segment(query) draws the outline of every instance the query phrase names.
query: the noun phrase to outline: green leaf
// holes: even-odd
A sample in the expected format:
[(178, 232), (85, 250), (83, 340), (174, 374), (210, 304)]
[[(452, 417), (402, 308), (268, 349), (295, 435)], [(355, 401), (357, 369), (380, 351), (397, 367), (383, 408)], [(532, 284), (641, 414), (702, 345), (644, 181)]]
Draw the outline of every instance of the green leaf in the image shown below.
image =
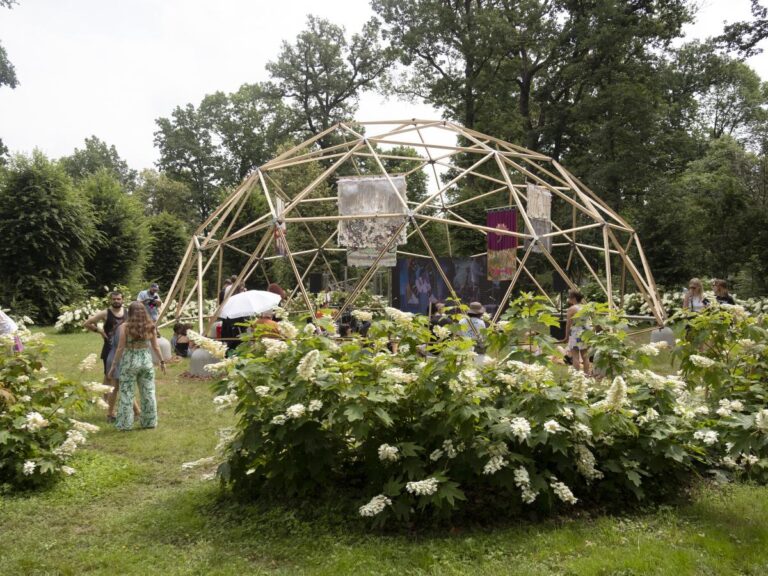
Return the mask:
[(373, 411), (379, 418), (386, 427), (392, 426), (393, 422), (391, 417), (384, 409), (380, 407), (376, 407)]
[(344, 414), (346, 415), (349, 422), (353, 422), (364, 418), (365, 410), (363, 407), (358, 404), (354, 404), (349, 406), (344, 410)]

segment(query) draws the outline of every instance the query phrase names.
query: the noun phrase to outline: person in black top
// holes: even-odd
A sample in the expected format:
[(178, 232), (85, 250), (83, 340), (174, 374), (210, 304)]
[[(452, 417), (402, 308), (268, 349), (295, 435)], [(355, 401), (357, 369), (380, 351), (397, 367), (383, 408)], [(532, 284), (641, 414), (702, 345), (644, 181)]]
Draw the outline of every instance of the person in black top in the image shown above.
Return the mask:
[[(107, 360), (111, 347), (112, 336), (118, 327), (124, 320), (123, 295), (120, 291), (115, 291), (110, 294), (110, 302), (111, 304), (109, 308), (98, 312), (86, 320), (84, 324), (84, 328), (90, 331), (99, 333), (104, 339), (101, 354), (101, 358), (104, 364), (105, 382), (106, 385), (106, 375), (108, 371)], [(100, 323), (104, 324), (101, 328), (97, 325)]]
[(713, 289), (715, 293), (716, 301), (720, 304), (724, 304), (735, 305), (735, 301), (731, 295), (729, 294), (727, 282), (722, 279), (714, 279), (713, 282)]

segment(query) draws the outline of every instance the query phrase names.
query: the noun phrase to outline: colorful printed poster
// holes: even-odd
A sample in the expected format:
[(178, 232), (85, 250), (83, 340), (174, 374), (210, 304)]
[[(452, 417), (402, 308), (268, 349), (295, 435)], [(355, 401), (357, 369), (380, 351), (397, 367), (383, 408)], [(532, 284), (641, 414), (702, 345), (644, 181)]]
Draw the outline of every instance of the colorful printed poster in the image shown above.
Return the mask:
[[(489, 232), (487, 236), (487, 278), (491, 281), (503, 281), (512, 279), (516, 270), (517, 262), (516, 254), (518, 242), (516, 236), (506, 235)], [(506, 208), (489, 211), (487, 215), (487, 227), (510, 232), (517, 232), (517, 212), (515, 208)]]

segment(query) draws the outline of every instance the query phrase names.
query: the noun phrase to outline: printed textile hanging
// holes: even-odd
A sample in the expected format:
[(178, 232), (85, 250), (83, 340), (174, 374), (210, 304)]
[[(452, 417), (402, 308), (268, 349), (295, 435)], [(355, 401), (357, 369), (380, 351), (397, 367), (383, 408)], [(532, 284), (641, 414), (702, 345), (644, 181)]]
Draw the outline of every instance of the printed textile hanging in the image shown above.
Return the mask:
[[(394, 266), (396, 262), (396, 247), (407, 242), (407, 226), (402, 226), (406, 219), (406, 208), (405, 203), (407, 196), (405, 176), (365, 176), (363, 177), (343, 177), (338, 180), (338, 204), (340, 216), (359, 216), (359, 218), (344, 219), (339, 221), (337, 241), (339, 246), (348, 248), (348, 265), (366, 267), (372, 266), (379, 254), (386, 249), (392, 238), (397, 235), (389, 249), (379, 262), (380, 266)], [(377, 217), (380, 214), (398, 214), (398, 216)]]
[(274, 241), (276, 253), (277, 255), (285, 257), (288, 253), (288, 248), (286, 236), (286, 224), (282, 221), (285, 203), (283, 199), (279, 197), (275, 197), (275, 209), (278, 221), (282, 223), (276, 225), (274, 231)]
[[(552, 233), (552, 223), (550, 219), (529, 218), (533, 229), (528, 229), (527, 233), (533, 236), (538, 236), (539, 238), (533, 247), (532, 252), (539, 253), (543, 253), (545, 250), (551, 253), (552, 247), (552, 237), (550, 236), (542, 238), (541, 236)], [(531, 239), (526, 239), (525, 247), (528, 247), (532, 241)]]
[[(487, 237), (487, 278), (491, 281), (501, 281), (512, 280), (517, 266), (517, 260), (516, 256), (518, 241), (516, 236), (505, 235), (488, 232)], [(517, 211), (514, 207), (509, 209), (492, 210), (487, 213), (487, 227), (512, 232), (517, 232)]]
[(527, 198), (526, 211), (530, 219), (551, 220), (551, 193), (545, 188), (528, 182), (527, 187)]

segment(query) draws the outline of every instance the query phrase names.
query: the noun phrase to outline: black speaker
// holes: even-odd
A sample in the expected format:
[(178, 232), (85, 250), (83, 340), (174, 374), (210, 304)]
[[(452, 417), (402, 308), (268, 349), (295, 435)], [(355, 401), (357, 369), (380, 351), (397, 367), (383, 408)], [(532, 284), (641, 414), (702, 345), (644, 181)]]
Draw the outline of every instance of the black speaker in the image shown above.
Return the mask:
[(552, 278), (553, 291), (558, 293), (565, 292), (569, 291), (569, 285), (561, 275), (556, 271), (554, 270)]
[(312, 293), (318, 293), (322, 291), (323, 287), (323, 275), (320, 273), (312, 273), (309, 277), (309, 291)]

